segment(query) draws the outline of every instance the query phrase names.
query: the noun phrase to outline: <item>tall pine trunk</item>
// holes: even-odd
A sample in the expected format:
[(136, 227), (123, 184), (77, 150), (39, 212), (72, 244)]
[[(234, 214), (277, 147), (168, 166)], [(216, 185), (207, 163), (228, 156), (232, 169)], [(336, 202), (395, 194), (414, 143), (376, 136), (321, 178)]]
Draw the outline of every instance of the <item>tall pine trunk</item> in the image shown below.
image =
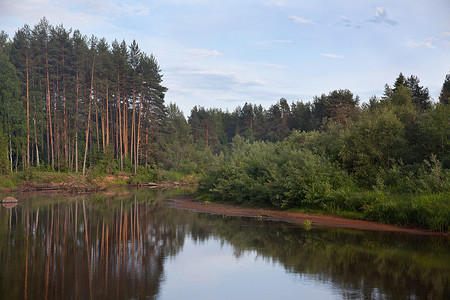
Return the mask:
[(26, 99), (27, 119), (27, 165), (29, 168), (30, 164), (30, 133), (29, 114), (29, 60), (28, 51), (26, 54)]
[(93, 58), (91, 74), (91, 83), (89, 97), (89, 102), (88, 111), (87, 124), (85, 146), (85, 150), (83, 166), (83, 176), (85, 175), (86, 165), (87, 156), (89, 141), (90, 123), (91, 105), (93, 94), (93, 87), (94, 75), (95, 55)]
[(38, 143), (37, 136), (36, 125), (36, 121), (33, 117), (34, 125), (34, 133), (35, 137), (36, 153), (36, 158), (37, 166), (38, 168), (40, 167), (39, 154)]
[(106, 146), (109, 146), (109, 111), (109, 100), (108, 93), (109, 95), (108, 86), (108, 79), (107, 77), (106, 94)]
[(141, 120), (143, 101), (143, 91), (144, 91), (143, 87), (144, 77), (143, 79), (144, 74), (144, 70), (142, 70), (141, 81), (141, 89), (139, 105), (138, 125), (137, 128), (136, 141), (135, 160), (135, 175), (137, 172), (137, 168), (139, 161), (139, 152), (140, 134), (140, 130)]
[(135, 99), (136, 101), (135, 94), (135, 83), (133, 82), (133, 92), (132, 98), (133, 96), (132, 114), (132, 125), (131, 140), (130, 159), (132, 163), (133, 161), (133, 151), (135, 148), (135, 134), (136, 136), (135, 127)]
[(63, 102), (63, 133), (64, 153), (65, 159), (67, 166), (69, 163), (69, 150), (70, 148), (68, 144), (69, 143), (68, 134), (68, 128), (66, 112), (66, 89), (64, 73), (65, 60), (64, 51), (64, 45), (62, 46), (63, 52)]
[(105, 111), (104, 104), (103, 102), (103, 105), (102, 110), (100, 115), (101, 123), (102, 141), (102, 146), (103, 152), (104, 154), (106, 149), (105, 138), (105, 125), (106, 121), (105, 120), (105, 116), (103, 112)]
[(125, 91), (125, 88), (123, 91), (123, 98), (122, 96), (123, 102), (123, 107), (122, 111), (123, 115), (123, 128), (122, 132), (124, 152), (124, 157), (128, 157), (128, 129), (127, 124), (128, 126), (127, 113), (127, 99)]
[(121, 109), (120, 90), (120, 76), (118, 71), (117, 77), (118, 93), (117, 92), (118, 98), (118, 118), (119, 138), (119, 142), (120, 162), (120, 170), (123, 171), (123, 160), (122, 133), (122, 124)]
[(136, 139), (136, 143), (135, 160), (135, 175), (137, 172), (137, 168), (139, 161), (139, 152), (140, 134), (141, 117), (142, 111), (142, 97), (141, 97), (139, 105), (139, 111), (138, 122)]
[(76, 111), (74, 128), (75, 130), (75, 172), (78, 173), (78, 120), (79, 100), (79, 74), (77, 69), (76, 78)]
[(100, 143), (99, 134), (98, 117), (98, 101), (95, 101), (96, 105), (95, 106), (95, 111), (96, 127), (97, 143), (97, 151), (101, 150), (100, 149)]
[(47, 99), (48, 119), (48, 129), (50, 142), (51, 160), (52, 169), (54, 169), (54, 151), (53, 138), (52, 121), (51, 112), (50, 91), (49, 68), (48, 65), (48, 53), (46, 48), (46, 54), (45, 52), (46, 58), (46, 65), (47, 85), (46, 84), (47, 92)]

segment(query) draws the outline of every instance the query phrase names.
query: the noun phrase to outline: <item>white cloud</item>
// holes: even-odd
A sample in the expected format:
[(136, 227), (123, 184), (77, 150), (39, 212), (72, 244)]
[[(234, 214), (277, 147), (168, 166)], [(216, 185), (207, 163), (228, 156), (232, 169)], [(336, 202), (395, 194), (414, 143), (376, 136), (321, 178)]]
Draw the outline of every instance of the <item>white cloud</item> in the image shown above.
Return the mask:
[(375, 17), (378, 18), (386, 18), (387, 16), (386, 10), (382, 7), (377, 7), (375, 13)]
[(201, 57), (202, 58), (215, 57), (223, 55), (223, 53), (222, 53), (217, 50), (199, 49), (191, 49), (186, 51), (189, 54), (193, 56)]
[(343, 15), (338, 16), (340, 17), (340, 19), (346, 22), (351, 22), (351, 20), (347, 17)]
[(408, 39), (405, 44), (408, 47), (413, 48), (417, 48), (422, 47), (430, 49), (435, 49), (436, 47), (435, 43), (439, 41), (446, 46), (450, 41), (450, 32), (443, 32), (433, 37), (424, 39), (424, 40), (418, 42)]
[(95, 15), (99, 13), (103, 16), (109, 16), (115, 18), (122, 16), (145, 16), (150, 13), (150, 9), (144, 5), (137, 3), (130, 2), (112, 1), (92, 1), (88, 7), (85, 7), (85, 10), (93, 11)]
[(295, 23), (306, 24), (315, 24), (314, 22), (308, 19), (303, 18), (298, 16), (296, 16), (292, 15), (294, 16), (289, 16), (289, 18), (293, 20)]
[[(96, 31), (100, 32), (108, 27), (120, 40), (121, 36), (117, 36), (117, 33), (124, 30), (118, 26), (117, 20), (123, 17), (141, 17), (150, 14), (150, 8), (145, 4), (141, 4), (134, 1), (122, 1), (116, 0), (112, 1), (100, 0), (89, 1), (81, 0), (62, 0), (58, 1), (42, 0), (31, 0), (11, 1), (6, 5), (1, 4), (4, 0), (0, 0), (0, 24), (4, 21), (11, 20), (9, 24), (14, 24), (14, 28), (20, 28), (26, 23), (32, 27), (36, 24), (45, 16), (51, 25), (64, 24), (64, 27), (80, 29), (83, 34), (91, 35)], [(9, 33), (13, 35), (14, 31)], [(89, 29), (92, 31), (85, 31)]]
[(344, 55), (340, 55), (331, 53), (323, 53), (319, 55), (329, 58), (336, 59), (344, 59)]
[(276, 48), (280, 46), (280, 45), (293, 43), (293, 41), (291, 40), (263, 40), (265, 41), (260, 41), (256, 42), (257, 45), (263, 49), (272, 48)]
[(265, 62), (258, 62), (254, 63), (251, 63), (251, 65), (267, 67), (278, 69), (289, 69), (289, 67), (285, 65), (269, 63)]
[(290, 40), (270, 40), (271, 42), (278, 43), (291, 43), (294, 41)]
[(282, 7), (284, 7), (288, 5), (284, 2), (279, 0), (272, 0), (271, 2), (270, 0), (270, 5)]
[(235, 73), (233, 72), (227, 72), (219, 70), (180, 70), (179, 72), (180, 74), (195, 75), (204, 75), (223, 76), (234, 76)]
[(385, 23), (392, 26), (396, 26), (398, 23), (397, 21), (388, 18), (387, 15), (386, 9), (382, 7), (376, 7), (374, 18), (370, 19), (369, 22), (380, 24)]
[(183, 69), (180, 69), (175, 72), (181, 75), (189, 75), (191, 83), (199, 88), (208, 89), (218, 89), (218, 90), (230, 88), (234, 86), (263, 86), (267, 84), (265, 81), (257, 79), (248, 79), (238, 75), (233, 71), (228, 71), (205, 69), (194, 69), (187, 68)]

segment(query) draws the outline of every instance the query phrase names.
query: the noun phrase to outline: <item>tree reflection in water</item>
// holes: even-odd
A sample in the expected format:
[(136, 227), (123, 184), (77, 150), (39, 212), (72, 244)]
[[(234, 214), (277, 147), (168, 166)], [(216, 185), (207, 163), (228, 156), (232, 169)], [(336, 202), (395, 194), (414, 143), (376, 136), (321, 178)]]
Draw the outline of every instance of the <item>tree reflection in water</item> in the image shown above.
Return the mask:
[(258, 255), (268, 261), (281, 263), (287, 271), (319, 281), (331, 282), (344, 298), (389, 298), (393, 299), (416, 298), (443, 298), (449, 294), (450, 270), (449, 239), (444, 237), (317, 228), (305, 230), (300, 226), (278, 222), (259, 221), (246, 218), (226, 218), (170, 208), (162, 203), (163, 195), (158, 191), (136, 191), (135, 195), (119, 196), (94, 195), (69, 198), (62, 196), (22, 196), (19, 205), (13, 208), (0, 208), (0, 299), (103, 299), (156, 298), (159, 294), (164, 276), (164, 265), (167, 258), (178, 254), (182, 250), (186, 236), (198, 241), (206, 241), (213, 238), (232, 245), (237, 258), (248, 250), (256, 251)]

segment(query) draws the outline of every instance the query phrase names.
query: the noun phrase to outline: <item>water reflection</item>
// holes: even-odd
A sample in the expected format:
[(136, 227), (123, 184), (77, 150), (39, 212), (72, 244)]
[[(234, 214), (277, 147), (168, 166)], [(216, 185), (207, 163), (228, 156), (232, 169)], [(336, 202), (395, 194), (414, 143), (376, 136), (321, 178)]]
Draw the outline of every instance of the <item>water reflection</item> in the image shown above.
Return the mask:
[(239, 260), (249, 253), (253, 253), (267, 263), (276, 263), (295, 276), (318, 282), (330, 283), (342, 298), (384, 298), (397, 299), (416, 298), (420, 299), (443, 298), (449, 294), (450, 268), (449, 242), (448, 238), (348, 230), (311, 228), (308, 232), (299, 226), (277, 222), (266, 222), (243, 218), (227, 218), (174, 209), (162, 203), (163, 194), (146, 190), (130, 195), (96, 195), (70, 198), (61, 196), (21, 196), (19, 205), (13, 208), (0, 208), (0, 299), (106, 299), (157, 298), (161, 294), (168, 257), (176, 257), (182, 252), (186, 242), (204, 244), (213, 241), (232, 247), (235, 259)]

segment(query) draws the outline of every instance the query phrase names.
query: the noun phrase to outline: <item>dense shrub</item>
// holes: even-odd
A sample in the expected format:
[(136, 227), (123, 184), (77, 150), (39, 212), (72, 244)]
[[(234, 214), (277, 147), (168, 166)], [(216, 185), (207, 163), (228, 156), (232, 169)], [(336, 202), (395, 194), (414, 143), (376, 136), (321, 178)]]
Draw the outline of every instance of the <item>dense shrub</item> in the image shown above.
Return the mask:
[(313, 153), (308, 149), (294, 147), (295, 143), (290, 142), (274, 143), (256, 142), (252, 144), (238, 136), (233, 140), (231, 153), (227, 155), (223, 154), (217, 157), (215, 162), (200, 182), (199, 191), (210, 195), (212, 199), (216, 200), (267, 205), (284, 208), (289, 207), (326, 207), (328, 201), (332, 199), (333, 192), (340, 187), (344, 181), (348, 179), (346, 174), (323, 157)]

